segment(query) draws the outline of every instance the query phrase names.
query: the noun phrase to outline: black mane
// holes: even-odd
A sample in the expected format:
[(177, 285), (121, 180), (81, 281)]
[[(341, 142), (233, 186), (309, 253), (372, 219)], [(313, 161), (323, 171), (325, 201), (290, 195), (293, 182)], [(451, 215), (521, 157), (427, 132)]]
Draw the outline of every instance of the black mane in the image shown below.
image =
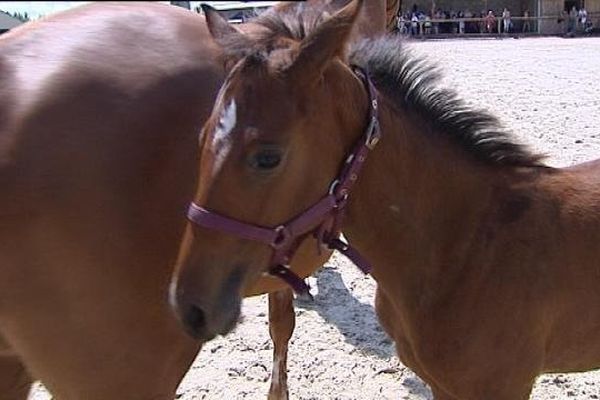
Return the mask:
[(489, 112), (472, 108), (456, 95), (456, 91), (438, 88), (440, 76), (437, 70), (424, 60), (411, 54), (400, 39), (389, 37), (383, 37), (378, 39), (362, 41), (351, 49), (349, 62), (368, 70), (371, 77), (377, 88), (402, 108), (415, 111), (431, 122), (442, 132), (450, 136), (475, 156), (484, 161), (495, 164), (519, 166), (540, 166), (543, 155), (532, 153), (522, 144), (516, 141), (512, 133), (504, 129), (496, 117)]
[[(390, 36), (383, 36), (377, 39), (369, 39), (353, 45), (349, 50), (347, 62), (367, 69), (377, 89), (393, 100), (402, 109), (416, 112), (429, 121), (441, 132), (449, 136), (475, 157), (487, 163), (498, 165), (521, 166), (541, 166), (544, 156), (530, 151), (522, 144), (517, 142), (511, 133), (502, 127), (497, 118), (488, 112), (471, 108), (452, 90), (439, 88), (438, 84), (440, 76), (437, 70), (421, 58), (415, 56), (407, 50), (403, 40)], [(252, 21), (265, 28), (252, 37), (251, 46), (246, 43), (232, 43), (227, 48), (229, 55), (239, 57), (253, 57), (266, 58), (273, 49), (278, 38), (285, 38), (300, 41), (312, 32), (328, 15), (325, 8), (300, 4), (292, 6), (288, 5), (279, 9), (273, 8)]]

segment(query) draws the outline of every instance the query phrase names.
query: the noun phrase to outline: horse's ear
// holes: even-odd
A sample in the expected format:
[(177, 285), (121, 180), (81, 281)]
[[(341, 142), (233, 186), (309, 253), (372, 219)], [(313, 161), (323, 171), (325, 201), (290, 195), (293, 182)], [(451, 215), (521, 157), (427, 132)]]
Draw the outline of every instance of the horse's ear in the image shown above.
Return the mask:
[(340, 10), (333, 14), (330, 18), (323, 22), (310, 34), (301, 42), (298, 54), (290, 66), (286, 69), (286, 73), (291, 77), (293, 81), (301, 84), (314, 82), (319, 79), (329, 62), (337, 56), (343, 53), (357, 17), (365, 0), (352, 0), (349, 4)]
[(234, 38), (241, 40), (244, 35), (242, 32), (237, 29), (224, 18), (219, 13), (216, 9), (204, 3), (200, 6), (204, 13), (209, 31), (212, 37), (218, 44), (223, 45)]
[[(366, 1), (359, 14), (355, 23), (352, 38), (356, 40), (359, 40), (363, 38), (372, 38), (384, 33), (385, 33), (386, 29), (388, 14), (387, 8), (390, 1), (382, 0), (371, 0)], [(330, 3), (335, 9), (339, 9), (348, 4), (351, 0), (331, 0)], [(395, 1), (396, 4), (390, 7), (396, 7), (400, 5), (401, 1)]]

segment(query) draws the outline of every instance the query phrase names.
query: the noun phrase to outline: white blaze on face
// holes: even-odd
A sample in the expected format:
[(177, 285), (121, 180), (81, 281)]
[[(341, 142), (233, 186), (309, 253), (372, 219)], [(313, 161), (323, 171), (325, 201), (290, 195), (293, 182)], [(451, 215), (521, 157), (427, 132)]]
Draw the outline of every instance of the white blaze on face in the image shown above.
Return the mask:
[(213, 144), (222, 143), (233, 130), (235, 127), (237, 120), (237, 110), (236, 103), (233, 98), (228, 105), (222, 110), (217, 127), (213, 139)]
[(215, 171), (219, 170), (228, 154), (231, 147), (231, 141), (229, 137), (237, 122), (237, 108), (235, 100), (233, 98), (230, 102), (222, 111), (213, 137), (212, 146), (215, 152)]

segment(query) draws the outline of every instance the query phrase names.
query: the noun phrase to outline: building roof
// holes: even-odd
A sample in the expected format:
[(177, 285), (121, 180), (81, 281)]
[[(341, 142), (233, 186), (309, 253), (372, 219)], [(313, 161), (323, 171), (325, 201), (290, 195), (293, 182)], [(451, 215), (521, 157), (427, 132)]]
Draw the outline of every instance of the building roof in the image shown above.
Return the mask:
[(0, 31), (8, 30), (16, 27), (22, 24), (22, 22), (18, 19), (14, 17), (13, 17), (5, 12), (0, 10)]
[(210, 1), (204, 1), (200, 3), (206, 3), (212, 5), (216, 9), (221, 11), (230, 10), (239, 10), (252, 8), (257, 7), (269, 7), (280, 2), (278, 1), (247, 1), (243, 2), (237, 1), (222, 1), (218, 2)]

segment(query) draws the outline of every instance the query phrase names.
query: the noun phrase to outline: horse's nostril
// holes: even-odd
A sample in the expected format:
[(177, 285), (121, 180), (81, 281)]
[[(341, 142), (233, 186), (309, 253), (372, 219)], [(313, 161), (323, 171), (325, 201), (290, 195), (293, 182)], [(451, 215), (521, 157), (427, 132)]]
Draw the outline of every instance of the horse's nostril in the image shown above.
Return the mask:
[(206, 320), (204, 311), (200, 308), (194, 305), (191, 305), (187, 312), (186, 319), (188, 323), (194, 327), (200, 328), (206, 325)]
[(204, 311), (199, 307), (195, 305), (191, 304), (185, 311), (183, 316), (183, 320), (188, 332), (194, 337), (198, 339), (205, 340), (209, 340), (215, 335), (208, 335), (207, 328), (207, 324), (206, 315)]

